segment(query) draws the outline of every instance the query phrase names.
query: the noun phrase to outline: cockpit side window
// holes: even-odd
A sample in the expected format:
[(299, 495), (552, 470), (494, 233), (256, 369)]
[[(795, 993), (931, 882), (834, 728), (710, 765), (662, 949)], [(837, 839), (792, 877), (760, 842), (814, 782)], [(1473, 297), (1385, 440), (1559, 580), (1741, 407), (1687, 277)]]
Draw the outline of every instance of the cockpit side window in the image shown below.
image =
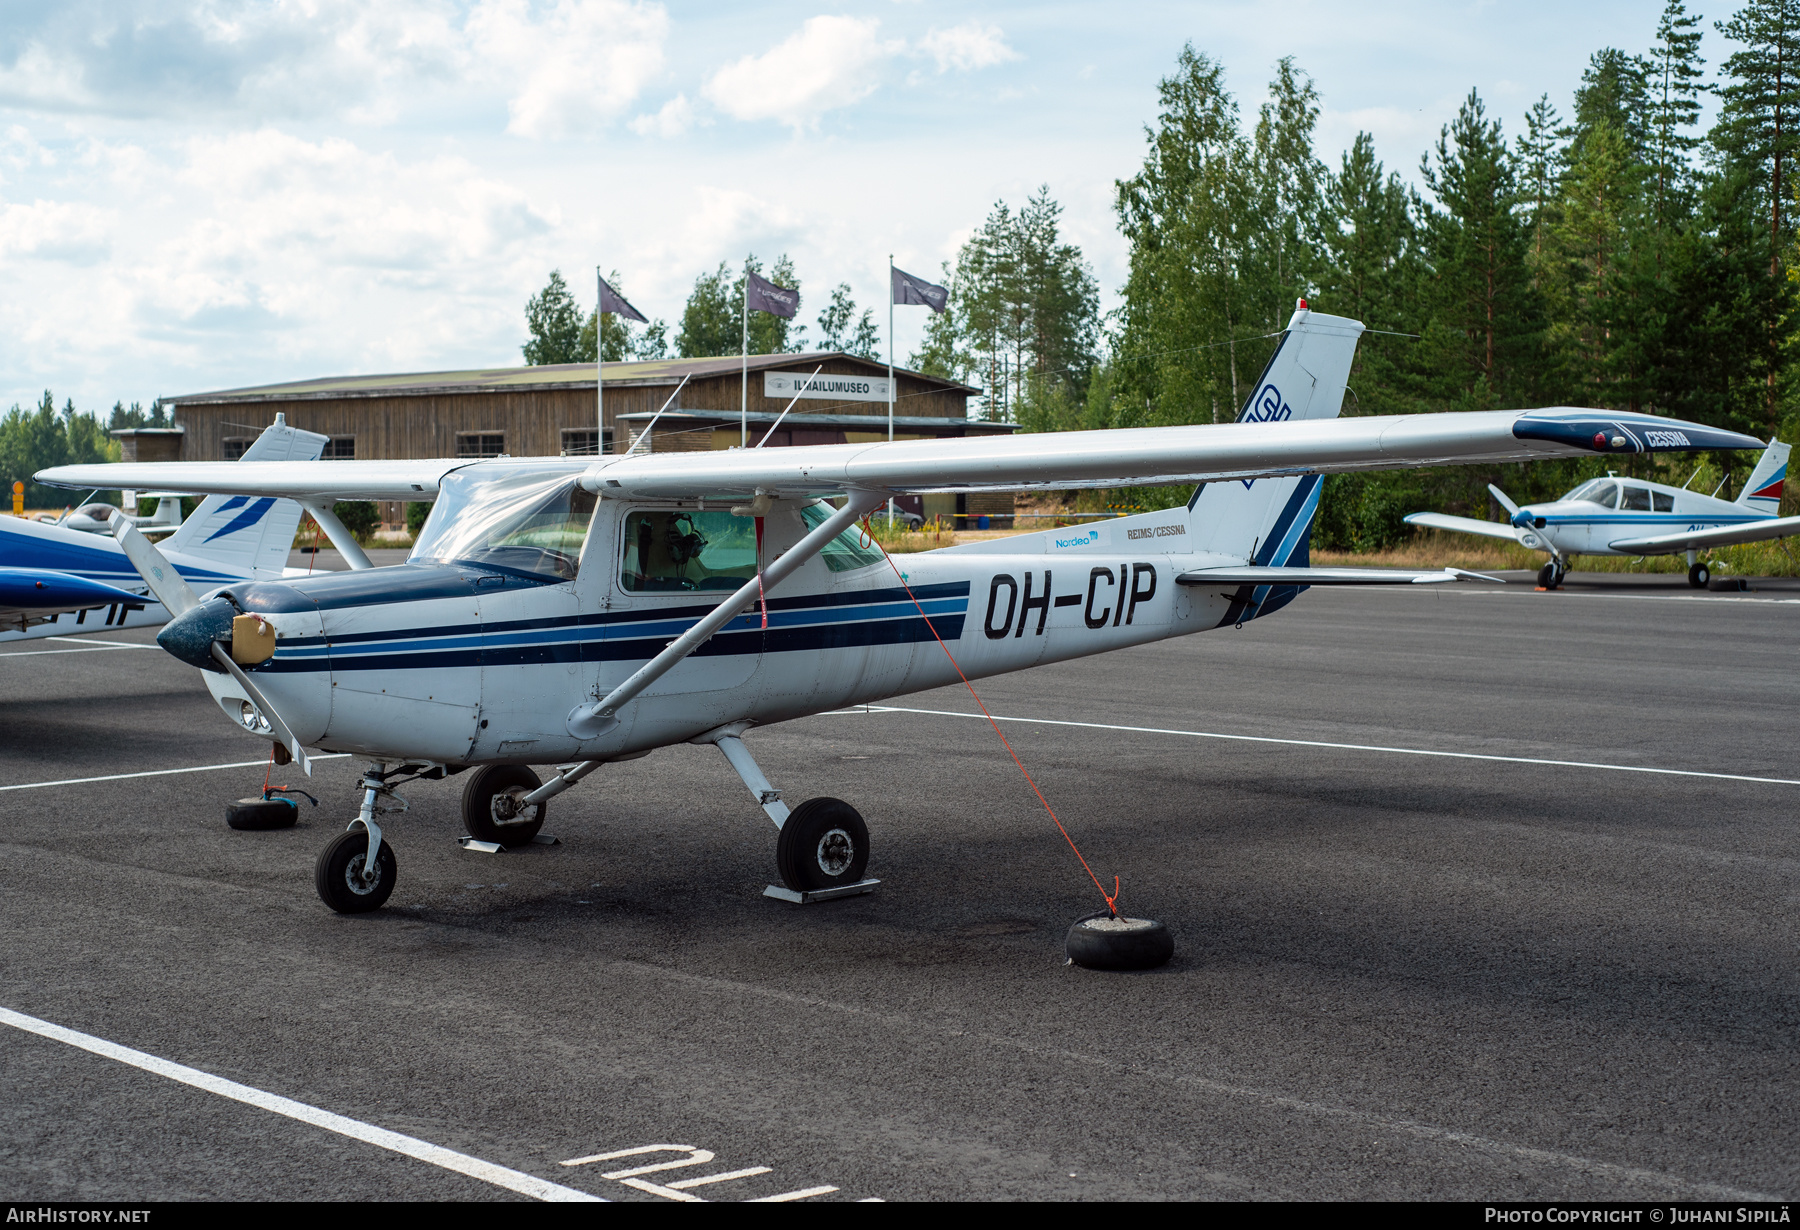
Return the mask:
[(1674, 497), (1672, 493), (1657, 491), (1652, 491), (1653, 510), (1657, 512), (1673, 512)]
[[(859, 529), (853, 528), (841, 533), (823, 547), (820, 553), (830, 572), (850, 571), (883, 562), (884, 557), (880, 549), (864, 537)], [(818, 528), (837, 510), (822, 501), (801, 507), (801, 515), (809, 531)]]
[(620, 583), (626, 592), (734, 591), (756, 575), (757, 556), (754, 518), (736, 516), (726, 511), (663, 509), (631, 511), (624, 520)]
[(1623, 489), (1623, 496), (1620, 506), (1621, 510), (1650, 511), (1651, 509), (1649, 489), (1635, 485), (1625, 485)]

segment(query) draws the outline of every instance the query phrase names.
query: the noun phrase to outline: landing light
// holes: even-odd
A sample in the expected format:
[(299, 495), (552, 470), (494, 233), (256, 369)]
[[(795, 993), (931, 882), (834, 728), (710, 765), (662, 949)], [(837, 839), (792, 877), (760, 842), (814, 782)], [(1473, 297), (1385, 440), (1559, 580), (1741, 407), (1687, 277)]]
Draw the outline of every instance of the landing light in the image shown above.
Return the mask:
[(241, 702), (240, 713), (240, 720), (246, 729), (257, 732), (267, 732), (271, 730), (270, 724), (248, 700)]

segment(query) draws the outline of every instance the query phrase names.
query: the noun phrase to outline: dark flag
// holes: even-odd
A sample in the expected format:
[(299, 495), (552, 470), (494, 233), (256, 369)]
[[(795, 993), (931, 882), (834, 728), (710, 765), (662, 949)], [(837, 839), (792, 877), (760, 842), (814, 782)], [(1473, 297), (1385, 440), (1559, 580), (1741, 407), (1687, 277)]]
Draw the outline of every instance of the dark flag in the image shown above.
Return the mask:
[(946, 309), (949, 292), (945, 287), (933, 284), (896, 268), (891, 268), (892, 290), (892, 302), (897, 305), (926, 305), (935, 313), (943, 313)]
[(627, 320), (643, 323), (649, 323), (640, 312), (613, 289), (602, 276), (598, 279), (599, 291), (599, 311), (604, 314), (609, 313)]
[(752, 311), (760, 311), (786, 318), (793, 318), (796, 314), (799, 302), (799, 294), (797, 290), (781, 287), (747, 270), (746, 293), (747, 308)]

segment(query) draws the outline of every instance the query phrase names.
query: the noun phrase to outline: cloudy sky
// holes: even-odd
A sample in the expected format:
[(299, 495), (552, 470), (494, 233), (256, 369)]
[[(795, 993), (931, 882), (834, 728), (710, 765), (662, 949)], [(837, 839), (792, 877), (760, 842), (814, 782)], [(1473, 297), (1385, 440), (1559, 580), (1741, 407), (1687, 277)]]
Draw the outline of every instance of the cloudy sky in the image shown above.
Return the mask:
[[(1564, 112), (1589, 53), (1605, 44), (1644, 49), (1662, 6), (1654, 0), (1314, 3), (987, 3), (705, 4), (644, 0), (5, 0), (0, 6), (0, 408), (52, 390), (86, 410), (173, 394), (322, 375), (519, 363), (523, 302), (558, 267), (590, 306), (594, 265), (620, 269), (624, 291), (648, 314), (675, 320), (697, 273), (745, 254), (792, 254), (803, 282), (805, 322), (840, 280), (884, 317), (886, 260), (933, 275), (998, 199), (1017, 202), (1042, 182), (1066, 208), (1067, 235), (1084, 248), (1111, 303), (1127, 258), (1111, 213), (1113, 182), (1138, 167), (1156, 88), (1186, 40), (1223, 62), (1249, 115), (1280, 56), (1293, 54), (1323, 93), (1320, 152), (1331, 161), (1364, 128), (1387, 163), (1412, 176), (1420, 156), (1472, 86), (1514, 133), (1528, 104), (1545, 91)], [(896, 328), (901, 358), (918, 342), (925, 308), (903, 308)], [(1710, 32), (1702, 52), (1716, 65), (1724, 44)]]

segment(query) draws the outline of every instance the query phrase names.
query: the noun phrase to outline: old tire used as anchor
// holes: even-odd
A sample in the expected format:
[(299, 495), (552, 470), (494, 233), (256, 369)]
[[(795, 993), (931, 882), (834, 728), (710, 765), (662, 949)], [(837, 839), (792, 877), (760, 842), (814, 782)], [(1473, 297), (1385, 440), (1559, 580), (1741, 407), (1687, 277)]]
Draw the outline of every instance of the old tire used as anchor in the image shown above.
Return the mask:
[(512, 847), (529, 844), (543, 826), (547, 804), (520, 805), (519, 800), (543, 784), (537, 774), (528, 767), (517, 765), (489, 765), (477, 769), (466, 783), (462, 798), (462, 816), (468, 834), (477, 840)]
[(778, 836), (776, 854), (778, 872), (787, 887), (797, 892), (816, 891), (859, 883), (863, 878), (869, 855), (868, 828), (859, 813), (847, 803), (834, 798), (822, 797), (805, 801), (795, 808), (784, 822)]
[(369, 838), (365, 829), (357, 828), (339, 835), (321, 854), (315, 868), (315, 882), (320, 898), (334, 911), (347, 914), (368, 912), (380, 908), (390, 896), (396, 883), (397, 867), (391, 844), (383, 840), (377, 853), (375, 875), (372, 881), (364, 879), (364, 874)]
[(227, 824), (231, 829), (243, 831), (267, 831), (290, 827), (296, 823), (298, 815), (297, 804), (284, 798), (251, 797), (237, 800), (227, 806)]
[(1136, 970), (1157, 968), (1171, 959), (1174, 949), (1173, 938), (1164, 924), (1155, 920), (1115, 917), (1104, 912), (1077, 921), (1070, 929), (1065, 944), (1066, 955), (1074, 964), (1096, 970)]

